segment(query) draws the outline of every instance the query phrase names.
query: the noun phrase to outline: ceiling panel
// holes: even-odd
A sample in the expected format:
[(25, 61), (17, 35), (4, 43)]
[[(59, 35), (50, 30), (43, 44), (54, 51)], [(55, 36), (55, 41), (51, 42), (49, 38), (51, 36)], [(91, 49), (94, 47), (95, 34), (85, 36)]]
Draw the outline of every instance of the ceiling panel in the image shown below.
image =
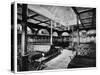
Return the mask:
[(93, 15), (93, 13), (91, 12), (88, 12), (80, 14), (80, 18), (82, 19), (90, 17), (94, 16)]
[(36, 14), (37, 13), (29, 9), (28, 10), (28, 16), (31, 16)]
[(92, 24), (92, 22), (87, 22), (89, 23), (84, 23), (84, 26), (91, 26)]
[[(81, 23), (79, 26), (82, 28), (91, 28), (96, 27), (96, 9), (94, 8), (90, 8), (84, 7), (86, 8), (82, 7), (74, 7), (73, 9), (76, 13), (78, 17), (79, 15), (79, 19)], [(82, 25), (81, 26), (81, 24), (82, 24)]]
[(92, 18), (90, 18), (82, 20), (82, 23), (92, 22)]

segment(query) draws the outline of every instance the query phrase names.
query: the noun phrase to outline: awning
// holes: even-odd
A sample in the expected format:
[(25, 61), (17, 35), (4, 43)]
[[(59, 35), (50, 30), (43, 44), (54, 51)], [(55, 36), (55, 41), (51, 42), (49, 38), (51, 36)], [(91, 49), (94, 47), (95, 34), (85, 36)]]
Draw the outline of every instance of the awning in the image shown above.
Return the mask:
[(30, 9), (33, 11), (34, 11), (52, 20), (56, 22), (61, 24), (62, 25), (66, 26), (71, 25), (76, 25), (76, 15), (71, 7), (57, 6), (43, 5), (33, 5), (29, 4), (28, 7)]

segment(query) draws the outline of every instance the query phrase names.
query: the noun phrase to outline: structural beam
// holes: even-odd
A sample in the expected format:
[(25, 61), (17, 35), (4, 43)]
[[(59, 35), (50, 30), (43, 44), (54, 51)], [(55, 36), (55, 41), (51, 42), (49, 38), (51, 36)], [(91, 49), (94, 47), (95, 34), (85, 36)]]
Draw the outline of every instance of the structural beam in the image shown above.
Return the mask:
[[(41, 24), (43, 21), (33, 18), (31, 19), (33, 19), (40, 22)], [(50, 24), (45, 22), (45, 24), (51, 25)]]
[(80, 14), (84, 13), (91, 12), (95, 9), (94, 8), (92, 9), (80, 12), (78, 13)]
[(51, 20), (45, 20), (47, 21), (43, 21), (39, 23), (36, 24), (39, 24), (44, 23), (51, 25), (50, 24), (45, 22), (49, 22)]
[(30, 19), (33, 18), (37, 16), (39, 16), (39, 14), (35, 14), (35, 15), (30, 16), (26, 19)]
[[(50, 32), (51, 29), (49, 27), (36, 24), (29, 22), (27, 22), (27, 26), (32, 28), (43, 29), (41, 28), (49, 30)], [(58, 33), (58, 30), (54, 28), (53, 27), (53, 31), (57, 31)], [(21, 23), (21, 20), (18, 19), (17, 22), (20, 23)]]

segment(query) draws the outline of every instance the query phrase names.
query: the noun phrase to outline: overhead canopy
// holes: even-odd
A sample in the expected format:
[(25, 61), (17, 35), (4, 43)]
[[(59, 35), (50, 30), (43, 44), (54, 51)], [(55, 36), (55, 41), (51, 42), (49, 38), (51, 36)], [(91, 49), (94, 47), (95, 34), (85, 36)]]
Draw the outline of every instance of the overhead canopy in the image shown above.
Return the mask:
[(42, 15), (43, 15), (48, 18), (55, 21), (55, 22), (60, 23), (60, 24), (65, 26), (72, 25), (76, 25), (76, 15), (71, 7), (57, 6), (43, 5), (33, 5), (29, 4), (28, 7), (30, 9)]
[[(44, 28), (44, 27), (46, 28), (50, 28), (50, 24), (51, 26), (50, 22), (52, 19), (53, 23), (53, 29), (59, 31), (65, 31), (72, 26), (77, 26), (77, 16), (79, 16), (79, 27), (80, 29), (89, 28), (91, 29), (91, 27), (95, 28), (96, 26), (96, 9), (94, 8), (80, 7), (76, 7), (60, 6), (44, 5), (38, 5), (32, 4), (28, 4), (28, 10), (27, 15), (28, 19), (27, 17), (27, 22), (34, 24), (30, 26), (34, 28), (38, 27), (37, 28), (39, 27)], [(18, 16), (17, 16), (19, 20), (22, 20), (22, 4), (18, 4)]]

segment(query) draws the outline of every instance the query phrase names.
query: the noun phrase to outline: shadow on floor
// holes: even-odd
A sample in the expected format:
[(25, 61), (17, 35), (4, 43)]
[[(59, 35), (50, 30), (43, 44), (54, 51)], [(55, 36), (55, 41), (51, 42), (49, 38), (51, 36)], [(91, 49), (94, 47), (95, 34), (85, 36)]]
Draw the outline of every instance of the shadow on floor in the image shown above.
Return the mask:
[(68, 66), (68, 68), (83, 68), (92, 67), (96, 67), (96, 58), (92, 58), (83, 56), (75, 56), (75, 57), (70, 63)]

